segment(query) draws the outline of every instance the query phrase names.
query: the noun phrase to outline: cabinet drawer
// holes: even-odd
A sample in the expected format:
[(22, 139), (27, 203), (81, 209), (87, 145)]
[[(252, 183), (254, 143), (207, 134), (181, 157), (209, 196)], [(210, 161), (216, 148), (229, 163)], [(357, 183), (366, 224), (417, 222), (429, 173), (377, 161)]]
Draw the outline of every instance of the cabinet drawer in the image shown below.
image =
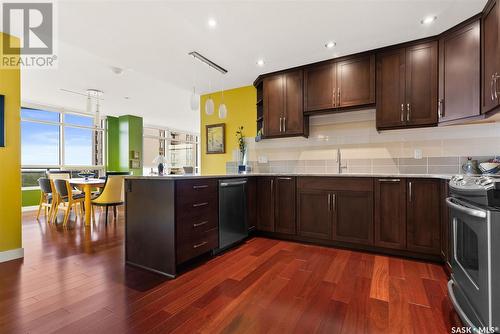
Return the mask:
[(179, 204), (184, 204), (202, 202), (209, 198), (217, 199), (217, 180), (213, 179), (195, 179), (193, 180), (182, 180), (176, 181), (176, 199)]
[(357, 177), (353, 178), (349, 177), (299, 177), (297, 185), (299, 189), (314, 189), (318, 190), (341, 191), (373, 191), (373, 179), (369, 177)]
[(177, 238), (180, 242), (190, 240), (194, 240), (198, 238), (203, 236), (206, 232), (218, 227), (218, 218), (217, 211), (213, 210), (206, 215), (204, 215), (190, 218), (178, 219), (176, 224), (177, 234)]
[(176, 203), (176, 220), (178, 221), (182, 220), (203, 219), (209, 218), (213, 214), (217, 215), (218, 209), (218, 204), (217, 198), (209, 198), (207, 199), (200, 199), (199, 201), (183, 203)]
[(205, 232), (198, 237), (192, 240), (185, 240), (178, 242), (177, 247), (177, 263), (182, 263), (195, 257), (218, 247), (218, 228), (213, 229)]

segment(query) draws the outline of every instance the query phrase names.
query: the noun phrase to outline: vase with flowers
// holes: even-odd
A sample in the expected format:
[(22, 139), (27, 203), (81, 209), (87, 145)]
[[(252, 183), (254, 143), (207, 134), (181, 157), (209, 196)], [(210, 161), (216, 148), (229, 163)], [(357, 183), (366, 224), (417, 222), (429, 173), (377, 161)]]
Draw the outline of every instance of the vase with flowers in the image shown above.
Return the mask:
[(244, 134), (243, 133), (243, 126), (239, 126), (236, 132), (236, 134), (239, 150), (238, 167), (238, 171), (239, 173), (244, 172), (246, 171), (247, 157), (247, 148)]

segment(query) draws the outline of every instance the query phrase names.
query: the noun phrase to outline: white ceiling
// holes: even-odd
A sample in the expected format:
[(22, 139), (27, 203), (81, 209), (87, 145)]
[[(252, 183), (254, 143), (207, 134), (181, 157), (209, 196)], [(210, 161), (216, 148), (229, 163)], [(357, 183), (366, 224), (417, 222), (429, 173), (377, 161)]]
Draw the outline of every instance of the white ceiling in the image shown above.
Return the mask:
[[(57, 6), (58, 46), (59, 66), (57, 70), (24, 70), (22, 90), (23, 100), (83, 110), (86, 98), (62, 92), (60, 88), (81, 91), (91, 87), (105, 91), (104, 112), (110, 114), (132, 114), (144, 116), (145, 123), (167, 126), (199, 132), (199, 114), (189, 109), (190, 91), (195, 81), (198, 90), (204, 92), (249, 85), (259, 74), (437, 34), (479, 12), (487, 0), (370, 1), (145, 1), (59, 1)], [(230, 71), (223, 76), (192, 59), (186, 54), (194, 49)], [(420, 20), (427, 15), (437, 15), (437, 21), (429, 26), (420, 25)], [(113, 74), (109, 66), (116, 66), (127, 69), (122, 75)], [(211, 16), (217, 20), (216, 29), (210, 29), (206, 23)], [(330, 50), (324, 48), (325, 41), (336, 40), (337, 46)], [(262, 57), (265, 61), (264, 67), (256, 67), (256, 60)]]

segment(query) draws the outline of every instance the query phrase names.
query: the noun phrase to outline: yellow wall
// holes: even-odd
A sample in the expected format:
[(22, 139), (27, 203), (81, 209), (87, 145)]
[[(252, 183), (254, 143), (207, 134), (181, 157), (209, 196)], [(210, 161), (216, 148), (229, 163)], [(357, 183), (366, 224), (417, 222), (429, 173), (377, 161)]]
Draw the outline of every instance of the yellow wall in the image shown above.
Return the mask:
[[(0, 161), (2, 166), (0, 172), (0, 252), (22, 247), (21, 234), (21, 185), (20, 162), (20, 73), (18, 69), (2, 69), (0, 66), (0, 94), (5, 96), (5, 130), (6, 136), (5, 147), (0, 147)], [(0, 58), (2, 51), (2, 45), (3, 35), (0, 31)]]
[[(238, 148), (236, 133), (238, 126), (244, 126), (243, 134), (247, 137), (254, 138), (256, 134), (256, 89), (252, 86), (242, 87), (224, 91), (224, 103), (227, 105), (228, 115), (226, 119), (219, 119), (218, 114), (218, 108), (222, 100), (222, 96), (221, 92), (217, 92), (201, 96), (200, 110), (201, 116), (201, 170), (202, 174), (224, 174), (226, 171), (226, 161), (233, 161), (233, 150)], [(219, 123), (226, 123), (225, 141), (226, 145), (226, 154), (206, 154), (206, 125)], [(205, 112), (205, 102), (209, 95), (214, 99), (215, 109), (213, 115), (208, 116)]]

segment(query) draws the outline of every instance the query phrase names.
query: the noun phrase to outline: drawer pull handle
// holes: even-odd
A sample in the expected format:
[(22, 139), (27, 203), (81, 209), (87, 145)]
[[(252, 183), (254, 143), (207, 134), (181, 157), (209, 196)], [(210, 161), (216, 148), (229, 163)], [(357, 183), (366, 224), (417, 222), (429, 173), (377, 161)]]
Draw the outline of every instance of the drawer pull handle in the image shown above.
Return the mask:
[(193, 189), (197, 190), (200, 189), (208, 188), (208, 185), (196, 185), (192, 187), (194, 188)]
[(208, 202), (202, 202), (204, 203), (199, 203), (193, 204), (193, 207), (200, 207), (205, 206), (209, 204)]
[(203, 246), (207, 244), (207, 242), (205, 241), (203, 242), (202, 242), (198, 244), (193, 245), (194, 250), (195, 249)]
[(195, 228), (202, 226), (208, 223), (208, 221), (204, 221), (199, 223), (194, 223), (193, 226)]

